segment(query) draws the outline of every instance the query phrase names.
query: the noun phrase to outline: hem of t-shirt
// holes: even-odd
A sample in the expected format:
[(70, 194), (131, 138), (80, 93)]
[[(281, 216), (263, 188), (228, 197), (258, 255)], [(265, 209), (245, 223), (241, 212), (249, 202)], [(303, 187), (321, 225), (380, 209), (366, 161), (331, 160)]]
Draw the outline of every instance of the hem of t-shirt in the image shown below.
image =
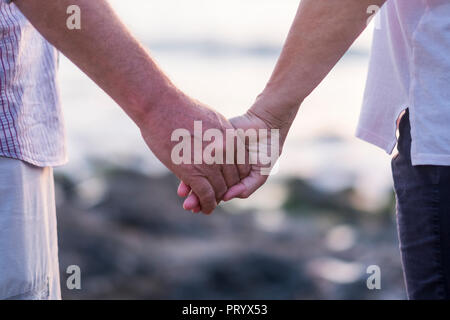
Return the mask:
[(413, 166), (422, 165), (433, 165), (446, 166), (450, 166), (450, 155), (444, 154), (435, 154), (420, 153), (416, 154), (412, 154), (411, 157), (411, 161)]
[(40, 167), (56, 167), (64, 165), (68, 163), (68, 158), (69, 157), (65, 156), (61, 158), (51, 159), (40, 160), (42, 159), (36, 159), (33, 157), (26, 155), (21, 155), (19, 156), (15, 154), (9, 153), (4, 151), (0, 151), (0, 157), (4, 157), (23, 161), (35, 166)]
[(37, 278), (31, 283), (29, 283), (12, 287), (4, 288), (0, 292), (0, 300), (48, 300), (50, 292), (50, 276), (47, 275), (43, 277)]
[(396, 138), (392, 141), (393, 140), (388, 140), (371, 131), (368, 130), (358, 126), (355, 136), (360, 139), (364, 141), (374, 145), (382, 149), (387, 153), (390, 155), (393, 151), (397, 143), (397, 139)]
[[(384, 150), (389, 154), (391, 154), (397, 143), (397, 139), (390, 142), (382, 137), (374, 133), (363, 128), (358, 127), (356, 134), (356, 137), (364, 141), (372, 144)], [(411, 161), (413, 166), (424, 165), (429, 165), (450, 166), (450, 155), (444, 154), (416, 153), (411, 152)]]

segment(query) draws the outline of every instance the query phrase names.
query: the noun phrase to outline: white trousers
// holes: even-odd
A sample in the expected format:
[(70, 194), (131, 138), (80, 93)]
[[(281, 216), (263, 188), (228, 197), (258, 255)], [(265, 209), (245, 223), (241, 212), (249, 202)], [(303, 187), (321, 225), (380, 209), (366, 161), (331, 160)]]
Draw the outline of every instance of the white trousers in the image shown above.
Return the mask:
[(56, 214), (54, 192), (53, 169), (49, 167), (43, 168), (34, 166), (19, 160), (0, 157), (0, 299), (29, 299), (36, 300), (61, 298), (60, 288), (58, 254)]

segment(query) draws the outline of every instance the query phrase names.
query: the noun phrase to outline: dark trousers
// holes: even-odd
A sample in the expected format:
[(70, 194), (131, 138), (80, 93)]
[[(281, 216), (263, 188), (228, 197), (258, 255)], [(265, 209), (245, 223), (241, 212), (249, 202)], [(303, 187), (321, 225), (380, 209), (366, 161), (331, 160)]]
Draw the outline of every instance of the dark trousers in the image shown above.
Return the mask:
[(393, 158), (392, 165), (394, 184), (397, 200), (397, 216), (398, 230), (405, 280), (409, 299), (450, 299), (450, 166), (442, 166), (428, 165), (412, 166), (410, 154), (411, 141), (409, 115), (407, 111), (401, 120), (399, 129), (400, 133), (398, 144), (398, 155)]

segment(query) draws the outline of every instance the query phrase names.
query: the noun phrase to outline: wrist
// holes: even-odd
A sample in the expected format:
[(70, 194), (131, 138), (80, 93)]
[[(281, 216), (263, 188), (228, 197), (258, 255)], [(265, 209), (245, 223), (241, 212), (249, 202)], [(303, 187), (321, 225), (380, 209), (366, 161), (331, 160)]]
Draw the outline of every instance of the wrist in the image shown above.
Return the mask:
[(288, 130), (294, 120), (300, 106), (302, 100), (296, 100), (288, 99), (283, 92), (266, 88), (257, 98), (254, 104), (248, 111), (248, 113), (259, 118), (266, 123), (267, 126), (272, 129), (280, 129), (281, 131)]
[(188, 103), (188, 98), (184, 93), (172, 86), (171, 86), (149, 96), (142, 96), (138, 98), (131, 104), (134, 106), (129, 109), (130, 116), (132, 119), (141, 130), (150, 126), (158, 126), (167, 121), (167, 117), (170, 117), (174, 106), (180, 108)]

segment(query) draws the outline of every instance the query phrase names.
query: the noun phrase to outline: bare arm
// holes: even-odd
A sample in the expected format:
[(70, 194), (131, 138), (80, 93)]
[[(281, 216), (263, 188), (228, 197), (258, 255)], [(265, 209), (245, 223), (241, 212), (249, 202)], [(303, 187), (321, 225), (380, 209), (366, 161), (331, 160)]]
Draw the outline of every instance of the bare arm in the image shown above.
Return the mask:
[[(128, 31), (105, 0), (15, 0), (15, 4), (41, 34), (84, 72), (123, 108), (139, 127), (144, 138), (150, 148), (163, 163), (199, 195), (203, 213), (211, 213), (228, 188), (239, 181), (240, 176), (245, 176), (245, 166), (190, 164), (175, 165), (171, 158), (171, 151), (177, 142), (171, 140), (171, 134), (177, 129), (188, 129), (193, 137), (194, 120), (202, 120), (203, 131), (213, 128), (224, 131), (228, 128), (232, 128), (231, 124), (219, 114), (187, 96), (177, 89), (158, 67), (148, 53)], [(70, 30), (66, 27), (67, 7), (76, 4), (81, 8), (81, 30)]]
[[(274, 71), (266, 87), (255, 103), (245, 115), (231, 120), (235, 127), (245, 129), (265, 126), (280, 130), (280, 152), (293, 121), (303, 100), (312, 92), (331, 70), (359, 35), (366, 27), (368, 16), (367, 9), (371, 4), (380, 6), (387, 0), (302, 0), (281, 54)], [(224, 199), (229, 200), (235, 197), (245, 198), (251, 195), (267, 180), (267, 176), (261, 175), (259, 166), (253, 166), (250, 175), (228, 191)], [(196, 203), (191, 198), (190, 203)]]
[[(175, 100), (177, 91), (170, 81), (152, 60), (147, 52), (135, 39), (117, 17), (107, 2), (103, 0), (59, 0), (55, 1), (41, 0), (15, 0), (14, 2), (36, 29), (51, 43), (73, 62), (109, 95), (130, 115), (135, 122), (140, 123), (148, 109), (160, 103), (161, 95), (168, 95)], [(69, 30), (66, 26), (67, 8), (75, 3), (81, 10), (81, 30)]]
[(387, 0), (302, 0), (279, 59), (272, 75), (265, 89), (251, 110), (257, 115), (275, 127), (289, 126), (295, 116), (302, 101), (312, 92), (331, 70), (355, 40), (366, 27), (368, 16), (367, 9), (371, 4), (380, 6)]

